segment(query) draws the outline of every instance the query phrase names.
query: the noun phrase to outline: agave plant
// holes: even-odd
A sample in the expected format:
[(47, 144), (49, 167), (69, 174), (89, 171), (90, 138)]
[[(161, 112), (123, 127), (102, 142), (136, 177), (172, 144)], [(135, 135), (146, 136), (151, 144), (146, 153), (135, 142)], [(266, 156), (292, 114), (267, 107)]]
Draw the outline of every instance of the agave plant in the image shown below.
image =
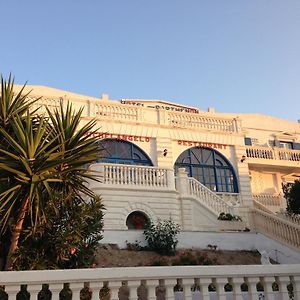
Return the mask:
[(44, 208), (47, 201), (51, 201), (51, 195), (61, 192), (63, 202), (67, 199), (66, 195), (73, 193), (77, 195), (93, 195), (93, 193), (85, 184), (86, 178), (93, 178), (88, 169), (83, 167), (89, 163), (93, 163), (97, 157), (97, 148), (95, 139), (90, 133), (94, 125), (93, 120), (80, 128), (79, 123), (82, 110), (76, 113), (72, 110), (72, 106), (68, 104), (65, 112), (62, 105), (52, 113), (48, 111), (50, 117), (36, 116), (28, 111), (32, 102), (26, 100), (29, 94), (22, 96), (21, 92), (15, 96), (13, 92), (13, 82), (10, 78), (8, 82), (1, 81), (1, 110), (0, 140), (4, 142), (0, 144), (0, 172), (1, 176), (0, 187), (0, 228), (3, 235), (9, 228), (11, 237), (6, 265), (6, 269), (10, 269), (12, 262), (11, 258), (18, 245), (20, 234), (23, 229), (24, 220), (29, 218), (33, 229), (41, 222), (46, 222), (46, 217), (44, 213)]

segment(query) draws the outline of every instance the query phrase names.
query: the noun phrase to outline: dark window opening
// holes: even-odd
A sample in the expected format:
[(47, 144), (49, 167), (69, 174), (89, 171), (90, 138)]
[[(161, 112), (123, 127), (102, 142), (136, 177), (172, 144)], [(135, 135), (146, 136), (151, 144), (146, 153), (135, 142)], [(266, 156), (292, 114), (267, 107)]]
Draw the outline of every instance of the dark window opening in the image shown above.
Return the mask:
[(126, 225), (128, 229), (138, 230), (145, 229), (150, 223), (150, 221), (148, 217), (142, 212), (138, 211), (133, 211), (135, 212), (130, 213), (126, 221)]

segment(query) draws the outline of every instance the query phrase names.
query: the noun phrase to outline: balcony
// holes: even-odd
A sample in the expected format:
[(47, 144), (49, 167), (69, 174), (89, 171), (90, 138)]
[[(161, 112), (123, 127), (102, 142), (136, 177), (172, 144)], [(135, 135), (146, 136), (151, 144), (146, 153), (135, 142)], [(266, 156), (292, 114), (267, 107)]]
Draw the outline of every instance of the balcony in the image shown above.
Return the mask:
[(268, 164), (281, 166), (285, 166), (300, 167), (300, 150), (295, 150), (279, 148), (258, 147), (256, 146), (245, 146), (245, 154), (248, 163)]

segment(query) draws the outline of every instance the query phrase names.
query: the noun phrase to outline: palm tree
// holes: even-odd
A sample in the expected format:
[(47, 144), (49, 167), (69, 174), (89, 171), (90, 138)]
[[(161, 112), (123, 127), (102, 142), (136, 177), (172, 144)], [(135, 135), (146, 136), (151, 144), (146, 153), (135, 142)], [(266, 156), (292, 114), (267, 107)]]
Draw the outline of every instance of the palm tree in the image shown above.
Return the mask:
[[(5, 126), (0, 125), (0, 140), (6, 141), (0, 147), (0, 171), (1, 175), (0, 192), (0, 227), (2, 234), (11, 229), (11, 237), (5, 269), (10, 269), (12, 265), (12, 256), (17, 248), (25, 219), (30, 220), (33, 230), (39, 223), (47, 221), (43, 210), (47, 201), (51, 201), (51, 196), (61, 191), (63, 202), (70, 191), (78, 195), (93, 195), (93, 193), (85, 184), (86, 179), (94, 177), (84, 165), (94, 162), (97, 157), (97, 150), (96, 141), (90, 133), (94, 125), (94, 120), (79, 129), (79, 122), (82, 110), (77, 113), (74, 112), (69, 104), (65, 113), (61, 102), (60, 109), (53, 113), (49, 112), (49, 117), (37, 116), (29, 112), (29, 107), (31, 103), (26, 101), (28, 95), (24, 98), (21, 93), (14, 95), (13, 90), (13, 82), (1, 81), (1, 102), (6, 101), (9, 105), (2, 105), (5, 109), (9, 108), (10, 114), (6, 119)], [(17, 102), (19, 106), (12, 106)], [(17, 101), (16, 97), (23, 100)]]

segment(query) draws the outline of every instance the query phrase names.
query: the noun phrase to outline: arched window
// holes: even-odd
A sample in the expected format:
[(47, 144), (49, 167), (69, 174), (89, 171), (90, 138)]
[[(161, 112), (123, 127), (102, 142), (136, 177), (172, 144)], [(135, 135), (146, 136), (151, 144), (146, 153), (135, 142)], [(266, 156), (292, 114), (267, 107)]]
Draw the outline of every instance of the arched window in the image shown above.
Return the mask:
[(218, 192), (224, 192), (237, 193), (238, 191), (237, 179), (233, 168), (228, 160), (221, 154), (215, 150), (210, 148), (199, 147), (195, 147), (186, 150), (179, 156), (175, 163), (175, 169), (177, 172), (178, 168), (185, 168), (190, 176), (195, 178), (207, 187), (213, 191)]
[(130, 213), (126, 221), (126, 225), (128, 228), (129, 229), (134, 229), (136, 230), (141, 229), (145, 229), (150, 223), (150, 221), (148, 217), (142, 212), (138, 211), (133, 211), (135, 212)]
[(144, 165), (153, 166), (151, 160), (144, 151), (137, 146), (130, 142), (121, 140), (113, 139), (105, 139), (99, 141), (100, 155), (101, 158), (98, 159), (97, 162), (104, 162), (122, 164), (140, 165)]

